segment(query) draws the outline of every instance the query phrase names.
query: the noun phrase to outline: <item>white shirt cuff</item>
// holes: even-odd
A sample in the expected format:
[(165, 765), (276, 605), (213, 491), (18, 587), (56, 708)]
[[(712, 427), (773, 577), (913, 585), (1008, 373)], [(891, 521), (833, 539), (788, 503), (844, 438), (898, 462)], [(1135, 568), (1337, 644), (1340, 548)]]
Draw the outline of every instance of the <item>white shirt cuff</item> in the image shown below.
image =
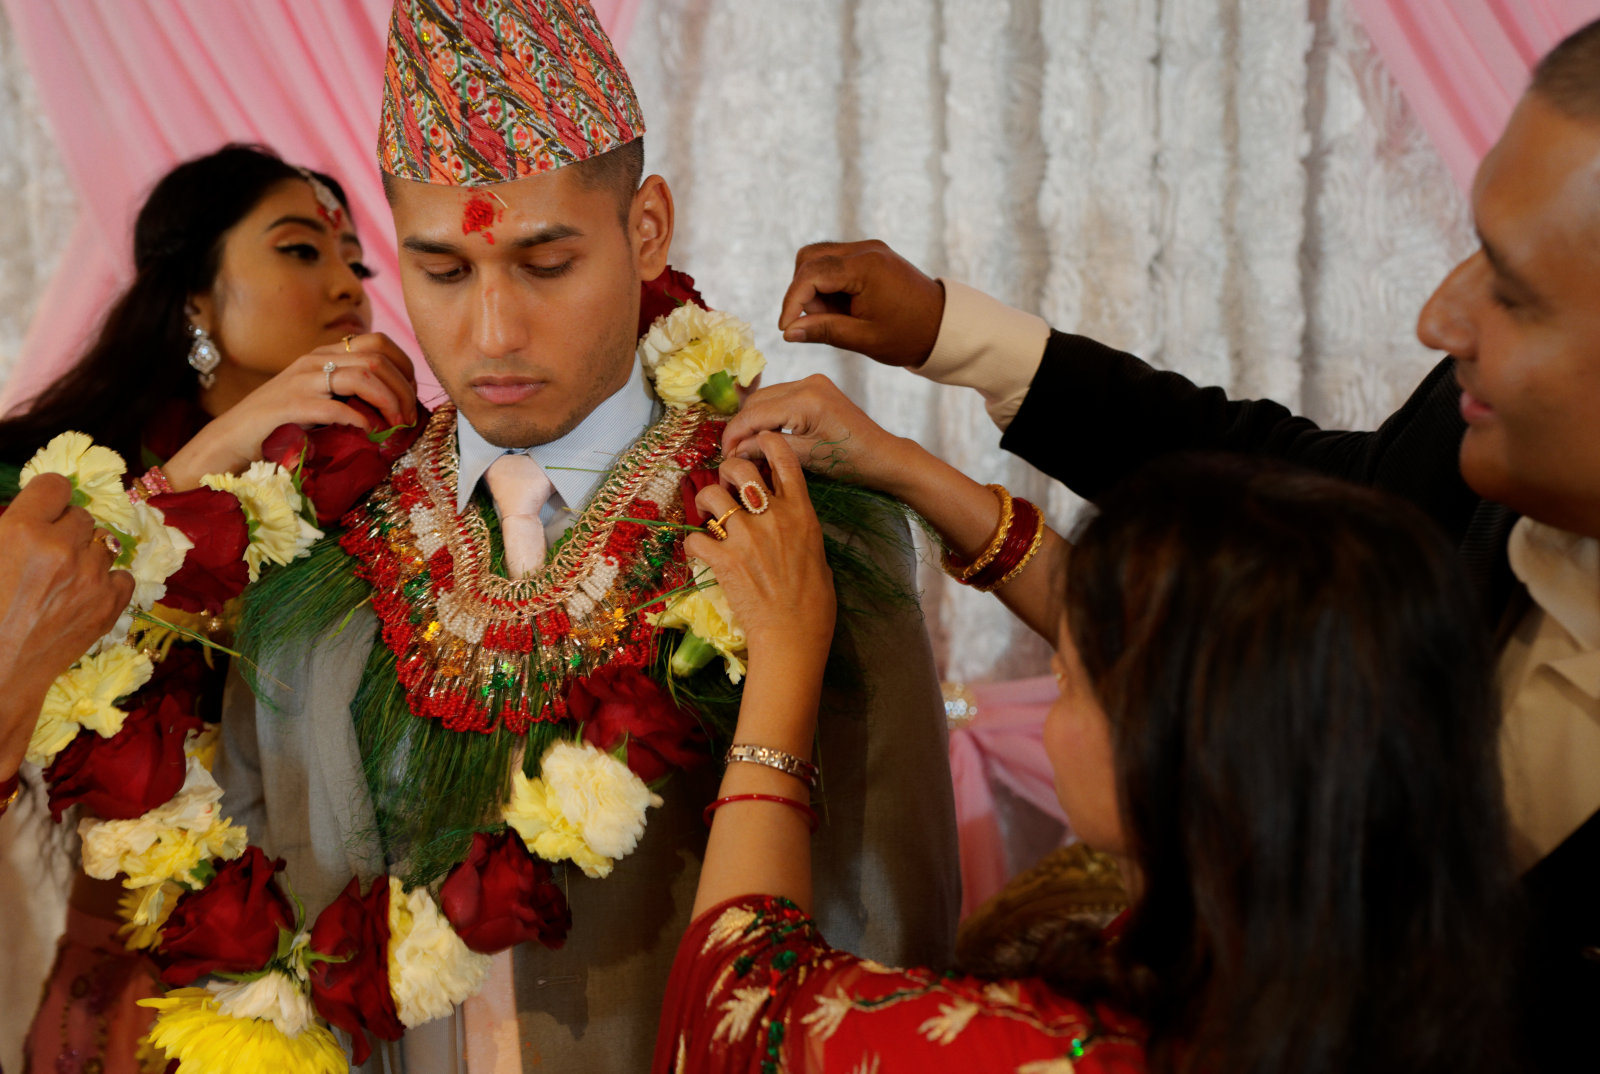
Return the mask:
[(946, 299), (936, 343), (925, 362), (912, 371), (935, 382), (975, 388), (984, 397), (989, 417), (1004, 431), (1016, 414), (1041, 363), (1051, 328), (1042, 318), (1017, 310), (965, 284), (941, 277)]

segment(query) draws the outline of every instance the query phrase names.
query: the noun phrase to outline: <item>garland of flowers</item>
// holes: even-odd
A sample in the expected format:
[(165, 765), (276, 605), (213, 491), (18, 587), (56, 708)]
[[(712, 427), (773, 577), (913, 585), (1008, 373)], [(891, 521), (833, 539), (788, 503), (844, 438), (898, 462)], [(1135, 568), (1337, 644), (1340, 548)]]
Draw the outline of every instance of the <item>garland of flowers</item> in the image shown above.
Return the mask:
[[(598, 878), (638, 844), (648, 808), (662, 804), (651, 785), (704, 753), (620, 730), (613, 741), (597, 745), (585, 719), (607, 693), (671, 690), (653, 677), (661, 630), (684, 629), (674, 673), (689, 674), (720, 652), (730, 683), (742, 674), (742, 639), (704, 566), (683, 562), (678, 486), (691, 500), (716, 454), (721, 421), (763, 365), (746, 325), (701, 307), (688, 278), (670, 270), (646, 295), (640, 357), (671, 414), (623, 459), (552, 562), (532, 581), (512, 582), (489, 575), (483, 519), (472, 513), (446, 540), (435, 494), (455, 488), (443, 437), (454, 427), (451, 411), (436, 414), (425, 429), (280, 428), (263, 445), (267, 458), (240, 475), (209, 475), (198, 490), (131, 499), (123, 492), (123, 460), (77, 432), (59, 435), (22, 470), (21, 484), (46, 471), (65, 475), (75, 499), (122, 543), (116, 564), (136, 577), (135, 599), (122, 620), (51, 687), (30, 742), (27, 760), (44, 767), (54, 815), (80, 804), (84, 869), (96, 878), (123, 877), (129, 947), (150, 949), (173, 992), (145, 1003), (158, 1011), (148, 1042), (194, 1074), (239, 1070), (343, 1071), (349, 1064), (328, 1026), (350, 1033), (354, 1062), (367, 1060), (370, 1033), (387, 1040), (446, 1013), (481, 987), (492, 953), (529, 940), (559, 947), (572, 918), (548, 862), (567, 860)], [(470, 847), (435, 890), (380, 875), (364, 893), (358, 878), (313, 920), (275, 877), (282, 868), (219, 812), (222, 791), (208, 771), (217, 736), (196, 719), (173, 643), (217, 632), (233, 600), (268, 567), (304, 557), (326, 525), (353, 507), (393, 467), (395, 477), (365, 506), (349, 511), (345, 548), (361, 561), (415, 716), (481, 735), (524, 735), (538, 724), (556, 731), (513, 775), (497, 823), (472, 833)]]

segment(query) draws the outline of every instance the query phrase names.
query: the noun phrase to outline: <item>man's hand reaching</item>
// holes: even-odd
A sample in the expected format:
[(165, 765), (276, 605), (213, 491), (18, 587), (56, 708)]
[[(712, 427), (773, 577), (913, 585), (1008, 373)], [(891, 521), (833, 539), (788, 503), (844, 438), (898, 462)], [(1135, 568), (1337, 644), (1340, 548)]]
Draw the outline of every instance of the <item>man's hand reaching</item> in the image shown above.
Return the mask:
[(886, 365), (918, 367), (927, 359), (937, 338), (944, 305), (944, 287), (878, 240), (860, 242), (811, 244), (798, 251), (794, 276), (783, 301), (779, 324), (788, 342), (823, 343), (854, 351)]

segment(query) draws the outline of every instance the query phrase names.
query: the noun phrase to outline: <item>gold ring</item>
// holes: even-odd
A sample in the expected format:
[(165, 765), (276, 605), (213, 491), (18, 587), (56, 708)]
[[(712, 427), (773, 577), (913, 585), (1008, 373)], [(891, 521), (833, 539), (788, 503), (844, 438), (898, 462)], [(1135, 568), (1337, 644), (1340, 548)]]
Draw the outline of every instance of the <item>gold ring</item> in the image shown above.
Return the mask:
[(114, 560), (121, 555), (122, 548), (120, 542), (112, 533), (99, 533), (96, 538), (97, 542), (101, 544), (111, 555)]
[(353, 334), (348, 334), (342, 337), (342, 342), (347, 353), (351, 353), (351, 342), (355, 335)]
[(714, 539), (720, 541), (724, 541), (729, 537), (724, 525), (725, 521), (733, 515), (743, 509), (740, 505), (736, 504), (717, 518), (707, 520), (705, 527)]
[(738, 498), (745, 510), (754, 515), (758, 515), (768, 510), (770, 506), (770, 498), (765, 488), (757, 481), (752, 480), (740, 485), (738, 491)]

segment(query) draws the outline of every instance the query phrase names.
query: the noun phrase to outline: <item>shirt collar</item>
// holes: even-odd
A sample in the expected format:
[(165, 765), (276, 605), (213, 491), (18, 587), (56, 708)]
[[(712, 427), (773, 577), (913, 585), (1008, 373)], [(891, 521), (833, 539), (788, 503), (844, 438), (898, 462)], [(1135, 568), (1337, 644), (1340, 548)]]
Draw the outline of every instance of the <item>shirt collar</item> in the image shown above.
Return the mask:
[(485, 471), (500, 455), (523, 450), (544, 468), (562, 502), (573, 511), (581, 511), (617, 458), (657, 419), (659, 406), (649, 391), (641, 365), (635, 363), (633, 375), (622, 389), (603, 401), (566, 435), (555, 441), (526, 448), (501, 448), (486, 441), (459, 410), (456, 414), (459, 451), (457, 513), (463, 513)]
[(1584, 650), (1600, 650), (1600, 541), (1554, 528), (1524, 516), (1514, 525), (1508, 544), (1508, 556), (1513, 572), (1526, 587), (1532, 600), (1573, 637)]

